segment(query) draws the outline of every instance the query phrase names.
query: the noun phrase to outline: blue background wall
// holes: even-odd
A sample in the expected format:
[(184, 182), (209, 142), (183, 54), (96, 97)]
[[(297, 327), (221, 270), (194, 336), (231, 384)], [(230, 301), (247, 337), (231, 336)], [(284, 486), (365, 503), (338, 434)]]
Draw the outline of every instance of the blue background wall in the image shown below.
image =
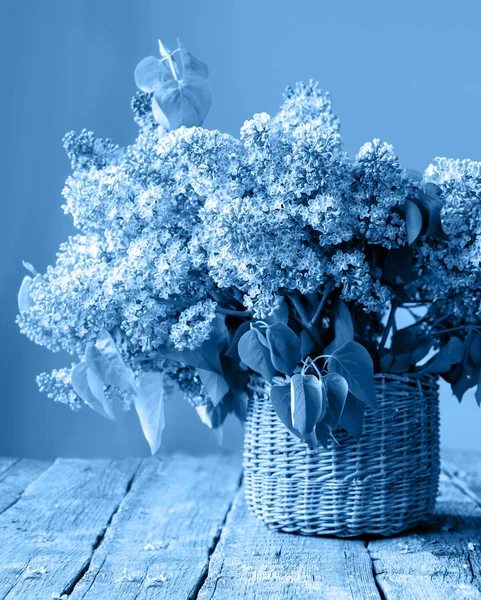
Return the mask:
[[(130, 111), (130, 100), (135, 90), (132, 73), (139, 59), (155, 53), (158, 36), (171, 46), (177, 38), (210, 66), (214, 103), (205, 125), (233, 133), (255, 112), (277, 110), (285, 85), (313, 77), (332, 93), (335, 109), (342, 121), (346, 149), (354, 153), (363, 142), (377, 136), (393, 144), (404, 166), (422, 170), (434, 156), (467, 157), (481, 161), (481, 79), (479, 75), (481, 52), (481, 4), (475, 0), (444, 3), (434, 0), (400, 2), (323, 0), (269, 1), (183, 0), (25, 0), (3, 4), (0, 22), (0, 56), (3, 81), (0, 103), (2, 120), (0, 148), (2, 218), (0, 222), (0, 454), (45, 457), (60, 455), (118, 455), (148, 452), (132, 413), (121, 426), (112, 425), (87, 409), (76, 415), (37, 392), (35, 374), (66, 364), (65, 356), (53, 355), (19, 335), (15, 324), (16, 292), (24, 273), (20, 260), (30, 260), (40, 271), (53, 261), (57, 246), (73, 231), (69, 217), (63, 216), (61, 190), (70, 168), (60, 142), (65, 132), (85, 127), (125, 145), (131, 141), (136, 130)], [(199, 423), (192, 409), (176, 397), (168, 404), (164, 451), (183, 449), (197, 453), (217, 449), (213, 434)], [(444, 388), (442, 396), (443, 441), (444, 445), (481, 449), (481, 412), (470, 393), (460, 407)], [(226, 447), (241, 448), (241, 429), (231, 421), (226, 430)]]

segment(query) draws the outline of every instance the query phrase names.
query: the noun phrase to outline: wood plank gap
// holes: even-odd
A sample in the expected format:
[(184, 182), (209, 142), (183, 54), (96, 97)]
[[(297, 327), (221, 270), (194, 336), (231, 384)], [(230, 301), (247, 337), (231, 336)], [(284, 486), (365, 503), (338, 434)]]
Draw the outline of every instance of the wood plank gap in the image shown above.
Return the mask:
[(416, 528), (391, 538), (372, 539), (367, 547), (374, 561), (377, 582), (382, 586), (385, 597), (391, 600), (451, 600), (455, 598), (461, 600), (481, 600), (480, 551), (478, 539), (481, 540), (481, 507), (454, 484), (451, 476), (444, 469), (441, 474), (439, 495), (436, 509), (427, 521)]
[(90, 556), (81, 569), (78, 574), (64, 590), (61, 595), (61, 597), (71, 595), (78, 583), (80, 582), (87, 572), (93, 559), (95, 553), (103, 541), (110, 527), (115, 516), (118, 512), (122, 503), (129, 493), (132, 487), (134, 481), (139, 471), (143, 461), (141, 460), (129, 480), (126, 487), (124, 496), (119, 501), (112, 513), (104, 528), (99, 533), (95, 541), (92, 546), (92, 551)]
[(35, 482), (52, 463), (52, 461), (43, 461), (31, 459), (16, 459), (10, 466), (0, 473), (0, 515), (15, 506), (22, 498), (29, 485)]
[(1, 467), (0, 468), (0, 482), (1, 482), (13, 467), (19, 463), (21, 459), (16, 457), (12, 457), (11, 459), (1, 458), (0, 460), (4, 460), (8, 461), (8, 462), (7, 466)]
[(379, 580), (378, 579), (378, 575), (375, 564), (375, 561), (369, 549), (369, 545), (370, 541), (366, 539), (365, 545), (367, 553), (371, 561), (372, 569), (372, 574), (375, 586), (379, 595), (380, 600), (388, 600), (386, 595)]
[(328, 537), (306, 536), (278, 532), (268, 528), (248, 510), (242, 488), (237, 494), (209, 566), (208, 576), (198, 595), (198, 600), (244, 600), (273, 598), (315, 600), (322, 598), (336, 600), (381, 600), (372, 572), (372, 561), (365, 547), (365, 539), (346, 540)]
[(211, 560), (213, 554), (220, 540), (223, 530), (233, 506), (235, 498), (242, 485), (243, 478), (243, 474), (241, 471), (237, 485), (236, 491), (233, 495), (232, 500), (228, 506), (224, 518), (220, 524), (214, 537), (211, 545), (208, 550), (207, 557), (207, 562), (204, 570), (199, 580), (197, 585), (187, 600), (198, 600), (199, 593), (208, 577)]
[(206, 569), (208, 554), (238, 487), (240, 470), (239, 457), (232, 455), (195, 457), (175, 454), (167, 458), (153, 457), (145, 460), (128, 496), (124, 499), (92, 561), (87, 572), (71, 593), (68, 600), (92, 600), (119, 599), (158, 600), (162, 599), (179, 600), (195, 597), (199, 582)]
[(467, 557), (467, 561), (468, 567), (470, 571), (471, 575), (471, 583), (473, 583), (475, 581), (476, 577), (474, 568), (470, 552), (468, 552), (466, 556)]
[[(59, 459), (46, 469), (44, 463), (23, 459), (0, 486), (9, 490), (8, 503), (12, 493), (19, 492), (21, 483), (29, 477), (30, 482), (19, 501), (0, 515), (0, 598), (31, 600), (60, 597), (64, 589), (69, 587), (91, 558), (94, 546), (119, 502), (125, 495), (127, 485), (139, 465), (140, 459), (126, 459), (122, 460), (104, 459), (87, 460)], [(37, 477), (38, 470), (44, 471)]]

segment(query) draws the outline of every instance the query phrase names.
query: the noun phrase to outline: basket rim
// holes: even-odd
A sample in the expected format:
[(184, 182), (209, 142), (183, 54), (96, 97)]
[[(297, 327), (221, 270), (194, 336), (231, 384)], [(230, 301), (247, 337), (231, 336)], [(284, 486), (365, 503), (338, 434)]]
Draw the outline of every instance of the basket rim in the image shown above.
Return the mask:
[[(380, 372), (374, 374), (375, 381), (381, 381), (403, 383), (409, 385), (415, 383), (437, 384), (438, 376), (439, 375), (422, 371), (396, 374), (398, 373)], [(262, 376), (251, 372), (247, 386), (250, 390), (254, 386), (256, 387), (261, 386), (264, 388), (270, 388), (271, 384)]]

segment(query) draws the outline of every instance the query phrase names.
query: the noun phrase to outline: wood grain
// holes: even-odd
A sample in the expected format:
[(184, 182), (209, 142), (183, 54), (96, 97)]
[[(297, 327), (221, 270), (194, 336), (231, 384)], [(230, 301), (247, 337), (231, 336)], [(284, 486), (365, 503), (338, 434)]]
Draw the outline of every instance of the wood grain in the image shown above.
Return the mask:
[(208, 567), (210, 553), (217, 539), (239, 483), (241, 468), (239, 458), (216, 456), (198, 458), (177, 456), (167, 460), (152, 458), (145, 461), (128, 495), (122, 503), (103, 541), (95, 553), (89, 569), (70, 596), (71, 600), (143, 599), (184, 600), (195, 597)]
[(27, 486), (45, 471), (51, 463), (44, 461), (25, 459), (0, 459), (0, 513), (1, 513), (18, 501)]
[(0, 600), (148, 600), (318, 600), (481, 600), (481, 455), (473, 452), (445, 452), (439, 500), (436, 512), (427, 524), (403, 535), (387, 539), (357, 540), (298, 536), (271, 531), (247, 511), (242, 490), (238, 490), (240, 459), (219, 456), (110, 460), (57, 460), (53, 465), (39, 461), (0, 458)]
[(272, 531), (248, 512), (242, 491), (237, 496), (222, 533), (220, 541), (212, 557), (208, 576), (199, 594), (199, 600), (251, 600), (255, 599), (310, 600), (318, 599), (347, 600), (376, 600), (380, 599), (372, 573), (372, 564), (364, 542), (359, 540), (344, 540), (332, 538), (308, 537)]
[(455, 486), (466, 494), (476, 503), (481, 505), (481, 453), (464, 450), (444, 449), (442, 453), (443, 459), (443, 469), (450, 478)]
[(2, 470), (0, 465), (0, 513), (4, 512), (20, 499), (26, 487), (36, 479), (52, 464), (48, 461), (24, 459), (14, 461), (9, 468)]
[(62, 596), (70, 588), (90, 562), (93, 551), (113, 515), (124, 496), (139, 464), (138, 459), (118, 460), (65, 460), (59, 459), (29, 486), (18, 501), (0, 515), (0, 598), (11, 600), (44, 600)]
[[(481, 503), (476, 503), (474, 492), (460, 489), (458, 482), (457, 468), (448, 467), (445, 463), (442, 474), (436, 512), (426, 525), (409, 534), (397, 536), (389, 539), (371, 541), (368, 545), (368, 550), (372, 557), (378, 583), (385, 597), (390, 600), (457, 600), (472, 599), (481, 600)], [(481, 490), (480, 470), (471, 466), (472, 482)]]

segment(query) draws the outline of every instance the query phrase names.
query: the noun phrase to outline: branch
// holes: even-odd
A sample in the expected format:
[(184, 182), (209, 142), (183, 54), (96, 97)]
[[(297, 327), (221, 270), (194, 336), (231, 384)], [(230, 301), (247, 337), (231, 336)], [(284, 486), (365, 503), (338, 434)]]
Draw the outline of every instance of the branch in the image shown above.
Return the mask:
[(307, 313), (302, 304), (302, 299), (301, 301), (300, 293), (297, 291), (290, 295), (289, 297), (293, 304), (301, 319), (303, 325), (307, 330), (310, 326), (309, 319)]
[(316, 345), (320, 350), (321, 346), (321, 340), (319, 335), (316, 329), (311, 325), (306, 311), (303, 306), (300, 293), (297, 291), (288, 296), (292, 303), (300, 318), (302, 326), (304, 327)]
[(392, 302), (390, 311), (387, 323), (382, 336), (378, 349), (381, 354), (382, 349), (383, 350), (391, 329), (394, 321), (395, 312), (398, 307), (398, 304), (396, 300), (393, 300)]
[(252, 313), (250, 310), (246, 310), (240, 311), (228, 309), (220, 307), (216, 309), (221, 313), (240, 317), (252, 315)]
[(331, 280), (325, 288), (322, 298), (320, 302), (309, 323), (309, 326), (312, 327), (315, 325), (321, 314), (323, 308), (327, 300), (328, 296), (332, 290), (334, 286), (334, 282)]

